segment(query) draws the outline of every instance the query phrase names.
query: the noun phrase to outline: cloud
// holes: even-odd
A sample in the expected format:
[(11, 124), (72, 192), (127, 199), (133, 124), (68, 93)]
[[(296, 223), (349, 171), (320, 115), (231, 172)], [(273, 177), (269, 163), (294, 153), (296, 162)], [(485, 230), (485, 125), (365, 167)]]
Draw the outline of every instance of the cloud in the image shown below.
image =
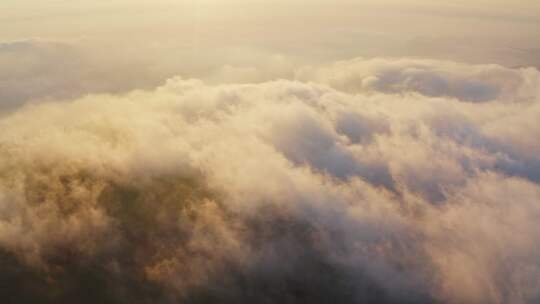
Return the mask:
[(511, 69), (496, 65), (470, 65), (451, 62), (427, 60), (423, 59), (358, 59), (340, 62), (324, 67), (308, 67), (301, 69), (297, 72), (297, 78), (301, 80), (311, 80), (321, 83), (326, 83), (338, 89), (353, 93), (361, 92), (404, 93), (418, 93), (426, 96), (437, 97), (449, 97), (472, 102), (483, 102), (495, 100), (517, 101), (530, 99), (538, 95), (538, 71), (533, 68)]
[(144, 69), (137, 65), (133, 66), (111, 53), (109, 58), (101, 58), (96, 54), (92, 54), (76, 42), (38, 40), (32, 39), (0, 43), (0, 65), (2, 69), (0, 76), (0, 111), (11, 111), (27, 103), (50, 100), (71, 99), (90, 93), (120, 92), (137, 88), (149, 88), (152, 83), (157, 84), (158, 82), (147, 78)]
[(78, 98), (86, 95), (103, 93), (118, 94), (138, 89), (151, 89), (177, 74), (200, 78), (212, 83), (221, 83), (226, 82), (239, 83), (262, 82), (277, 78), (292, 77), (295, 66), (300, 62), (290, 57), (255, 48), (232, 46), (222, 46), (210, 49), (194, 50), (189, 47), (174, 46), (172, 50), (160, 45), (153, 47), (145, 46), (145, 51), (133, 52), (132, 48), (138, 49), (137, 45), (129, 45), (128, 49), (118, 47), (112, 48), (105, 42), (93, 39), (61, 40), (28, 39), (14, 41), (0, 42), (0, 112), (10, 112), (26, 104), (55, 100), (68, 100)]
[[(533, 69), (509, 69), (494, 65), (471, 65), (425, 60), (361, 59), (299, 70), (297, 79), (245, 84), (213, 84), (195, 79), (172, 78), (159, 88), (119, 94), (94, 94), (64, 102), (49, 102), (28, 105), (0, 119), (0, 257), (9, 267), (0, 276), (10, 286), (4, 293), (16, 301), (144, 303), (252, 302), (431, 303), (535, 303), (540, 297), (538, 285), (540, 274), (539, 227), (540, 201), (538, 117), (540, 113), (539, 72)], [(240, 78), (252, 71), (240, 69)]]

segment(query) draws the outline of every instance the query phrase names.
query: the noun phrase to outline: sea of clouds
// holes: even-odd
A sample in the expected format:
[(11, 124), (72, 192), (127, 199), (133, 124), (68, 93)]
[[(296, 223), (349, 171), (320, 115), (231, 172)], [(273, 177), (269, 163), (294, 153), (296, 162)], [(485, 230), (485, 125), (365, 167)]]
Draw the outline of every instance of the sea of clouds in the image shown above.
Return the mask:
[[(115, 94), (65, 95), (62, 100), (21, 104), (17, 101), (44, 94), (48, 84), (34, 78), (31, 83), (0, 84), (0, 88), (17, 88), (11, 96), (14, 106), (0, 117), (0, 262), (5, 266), (0, 276), (0, 295), (13, 303), (517, 303), (540, 302), (540, 82), (540, 72), (533, 68), (508, 68), (498, 65), (475, 65), (445, 61), (404, 58), (359, 59), (299, 68), (287, 79), (249, 83), (221, 83), (175, 77), (156, 88)], [(70, 78), (56, 82), (52, 77), (50, 85), (69, 88)]]

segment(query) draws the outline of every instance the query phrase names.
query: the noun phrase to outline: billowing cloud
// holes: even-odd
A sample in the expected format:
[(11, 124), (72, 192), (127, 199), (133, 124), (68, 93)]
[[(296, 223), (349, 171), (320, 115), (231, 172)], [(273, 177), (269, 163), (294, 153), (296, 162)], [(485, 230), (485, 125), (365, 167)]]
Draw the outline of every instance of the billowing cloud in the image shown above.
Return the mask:
[(538, 96), (539, 72), (534, 68), (511, 69), (496, 65), (478, 65), (474, 66), (452, 62), (445, 62), (421, 59), (382, 59), (378, 58), (367, 60), (361, 58), (350, 61), (342, 61), (326, 67), (302, 68), (296, 73), (299, 79), (326, 83), (338, 89), (353, 93), (361, 92), (392, 93), (417, 93), (428, 96), (437, 97), (451, 97), (465, 101), (478, 102), (489, 101), (497, 99), (509, 102), (530, 99)]
[[(437, 61), (402, 59), (360, 59), (324, 67), (309, 67), (298, 70), (296, 80), (281, 80), (251, 84), (213, 84), (195, 79), (172, 78), (155, 90), (139, 90), (123, 94), (98, 94), (61, 102), (28, 105), (0, 119), (0, 257), (7, 265), (0, 278), (8, 287), (0, 292), (14, 302), (77, 303), (93, 302), (140, 303), (266, 302), (271, 303), (372, 303), (536, 303), (540, 297), (540, 172), (540, 115), (539, 72), (533, 69), (510, 69), (495, 65), (471, 65)], [(227, 67), (221, 72), (252, 76), (253, 70)]]

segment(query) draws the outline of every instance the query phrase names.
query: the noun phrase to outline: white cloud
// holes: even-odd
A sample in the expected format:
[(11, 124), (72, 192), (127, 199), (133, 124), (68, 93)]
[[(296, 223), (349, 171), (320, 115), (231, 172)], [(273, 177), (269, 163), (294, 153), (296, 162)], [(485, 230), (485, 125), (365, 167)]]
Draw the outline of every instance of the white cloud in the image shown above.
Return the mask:
[(349, 61), (342, 61), (326, 67), (308, 67), (300, 69), (297, 73), (297, 78), (303, 80), (312, 80), (319, 83), (326, 83), (338, 89), (351, 93), (366, 92), (389, 93), (417, 93), (428, 96), (437, 97), (452, 97), (464, 101), (479, 102), (497, 100), (503, 100), (507, 102), (529, 100), (538, 96), (539, 72), (535, 68), (512, 69), (496, 65), (471, 65), (449, 62), (420, 59), (364, 59), (360, 58)]
[[(155, 90), (115, 95), (92, 95), (67, 102), (29, 105), (0, 119), (0, 248), (55, 277), (58, 262), (72, 280), (81, 280), (85, 265), (111, 279), (109, 284), (145, 294), (141, 284), (154, 284), (168, 291), (162, 302), (184, 299), (202, 300), (213, 296), (236, 302), (252, 298), (273, 301), (321, 301), (330, 298), (346, 303), (367, 299), (374, 302), (533, 303), (540, 297), (537, 284), (540, 274), (538, 221), (540, 196), (539, 111), (538, 72), (532, 69), (509, 69), (494, 65), (478, 66), (426, 60), (359, 60), (300, 70), (297, 81), (283, 80), (251, 84), (209, 84), (201, 80), (174, 78)], [(125, 294), (102, 295), (104, 297), (130, 299)]]

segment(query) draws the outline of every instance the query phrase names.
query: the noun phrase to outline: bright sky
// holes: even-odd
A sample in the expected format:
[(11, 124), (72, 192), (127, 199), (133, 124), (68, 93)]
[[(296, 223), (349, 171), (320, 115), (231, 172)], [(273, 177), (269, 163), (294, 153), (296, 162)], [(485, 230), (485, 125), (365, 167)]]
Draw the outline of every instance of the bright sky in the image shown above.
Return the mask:
[[(10, 90), (3, 99), (14, 102), (51, 94), (63, 96), (64, 82), (78, 79), (77, 83), (68, 85), (68, 92), (120, 91), (154, 87), (172, 76), (194, 77), (213, 82), (249, 82), (292, 77), (297, 68), (308, 65), (315, 65), (361, 57), (412, 57), (450, 60), (469, 63), (496, 63), (511, 67), (540, 66), (540, 0), (332, 0), (189, 0), (1, 0), (0, 5), (0, 77), (8, 80)], [(26, 89), (22, 84), (29, 77), (41, 86), (36, 92)]]
[(246, 47), (264, 49), (274, 53), (282, 53), (305, 57), (309, 60), (322, 60), (361, 56), (420, 56), (439, 57), (465, 61), (494, 61), (510, 65), (538, 64), (540, 44), (540, 0), (472, 0), (468, 1), (416, 0), (356, 0), (321, 1), (317, 0), (283, 1), (241, 0), (151, 0), (80, 0), (76, 1), (58, 0), (3, 0), (0, 6), (0, 40), (6, 41), (32, 38), (56, 40), (91, 40), (97, 45), (102, 43), (122, 49), (127, 46), (162, 52), (167, 56), (176, 49), (184, 47)]

